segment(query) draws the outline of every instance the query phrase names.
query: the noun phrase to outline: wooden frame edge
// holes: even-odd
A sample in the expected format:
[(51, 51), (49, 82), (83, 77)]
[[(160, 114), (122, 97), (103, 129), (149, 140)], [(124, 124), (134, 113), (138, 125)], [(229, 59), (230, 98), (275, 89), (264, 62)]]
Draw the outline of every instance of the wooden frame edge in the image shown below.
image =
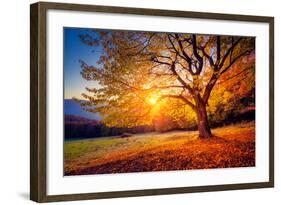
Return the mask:
[(42, 200), (37, 202), (51, 202), (68, 201), (87, 200), (100, 199), (115, 198), (134, 197), (149, 196), (166, 195), (181, 194), (201, 192), (225, 191), (237, 190), (250, 189), (272, 188), (273, 184), (270, 182), (258, 182), (260, 183), (255, 183), (233, 184), (222, 185), (202, 186), (193, 187), (173, 188), (156, 189), (140, 190), (121, 191), (113, 192), (90, 193), (75, 194), (57, 195), (51, 195), (45, 196)]
[(268, 20), (269, 28), (269, 153), (269, 181), (272, 185), (273, 188), (274, 186), (275, 164), (274, 159), (275, 161), (274, 154), (274, 149), (275, 151), (274, 142), (274, 126), (275, 128), (274, 121), (274, 47), (274, 41), (275, 43), (274, 34), (274, 17), (270, 17)]
[[(82, 200), (110, 198), (125, 197), (131, 197), (157, 195), (180, 194), (198, 192), (223, 191), (244, 189), (267, 188), (274, 187), (274, 17), (262, 16), (254, 16), (230, 14), (209, 13), (184, 11), (164, 10), (137, 8), (102, 6), (79, 4), (41, 2), (30, 5), (30, 100), (30, 193), (30, 199), (37, 202), (50, 202), (59, 201)], [(270, 83), (269, 87), (270, 99), (269, 134), (270, 138), (269, 146), (270, 150), (269, 157), (269, 182), (248, 183), (219, 185), (176, 188), (153, 189), (145, 190), (137, 190), (110, 192), (60, 195), (47, 195), (46, 187), (47, 183), (46, 168), (46, 118), (47, 114), (46, 109), (46, 12), (48, 9), (69, 10), (83, 11), (92, 12), (90, 11), (129, 14), (164, 16), (182, 17), (208, 19), (227, 20), (241, 21), (262, 22), (269, 24), (269, 63), (270, 73), (269, 77)]]
[(37, 202), (41, 202), (45, 201), (47, 195), (46, 194), (46, 10), (41, 3), (37, 3), (30, 5), (30, 80), (31, 78), (30, 87), (30, 156), (30, 199)]
[(39, 190), (38, 181), (37, 177), (39, 176), (38, 169), (38, 162), (37, 158), (38, 154), (38, 127), (36, 123), (38, 120), (38, 93), (36, 88), (38, 83), (38, 47), (39, 39), (37, 38), (38, 30), (38, 4), (30, 5), (30, 199), (34, 201), (38, 201), (39, 199), (38, 193), (40, 192)]

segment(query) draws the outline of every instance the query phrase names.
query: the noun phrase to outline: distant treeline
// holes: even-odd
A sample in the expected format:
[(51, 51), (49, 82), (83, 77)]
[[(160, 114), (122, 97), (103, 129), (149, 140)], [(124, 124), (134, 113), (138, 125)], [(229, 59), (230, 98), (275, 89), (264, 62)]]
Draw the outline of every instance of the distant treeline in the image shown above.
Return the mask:
[(215, 116), (210, 116), (210, 125), (212, 128), (217, 127), (225, 126), (226, 125), (233, 124), (245, 121), (246, 122), (255, 120), (255, 108), (254, 106), (249, 106), (239, 111), (241, 112), (230, 112), (226, 114), (223, 119), (219, 120), (214, 117)]
[(108, 127), (105, 125), (96, 120), (92, 120), (85, 118), (77, 116), (71, 115), (65, 115), (65, 124), (64, 122), (65, 137), (66, 139), (81, 138), (95, 138), (108, 136), (112, 136), (121, 135), (125, 133), (133, 133), (131, 134), (150, 132), (154, 131), (154, 128), (151, 126), (141, 126), (130, 128), (126, 128)]
[[(130, 128), (126, 128), (108, 127), (97, 120), (93, 120), (73, 115), (65, 115), (64, 128), (64, 133), (65, 139), (86, 138), (96, 138), (100, 137), (121, 135), (125, 133), (130, 133), (134, 134), (139, 133), (143, 133), (157, 131), (169, 131), (162, 125), (163, 128), (160, 129), (155, 126), (141, 126)], [(255, 107), (249, 107), (236, 114), (230, 114), (222, 120), (217, 120), (211, 119), (210, 122), (213, 128), (244, 121), (250, 121), (255, 120)], [(183, 129), (188, 130), (195, 130), (198, 128), (193, 125)], [(180, 129), (176, 127), (172, 129)], [(171, 127), (173, 126), (168, 126)], [(184, 128), (179, 128), (182, 129)]]

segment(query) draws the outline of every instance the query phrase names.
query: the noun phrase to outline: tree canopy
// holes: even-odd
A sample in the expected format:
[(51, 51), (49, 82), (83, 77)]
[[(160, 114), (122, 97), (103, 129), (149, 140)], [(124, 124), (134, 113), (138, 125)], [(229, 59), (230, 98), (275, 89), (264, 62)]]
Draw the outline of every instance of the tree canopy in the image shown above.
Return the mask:
[[(96, 35), (81, 34), (80, 38), (83, 43), (93, 47), (93, 49), (101, 49), (100, 57), (96, 65), (89, 65), (81, 59), (82, 77), (89, 81), (97, 81), (99, 86), (88, 88), (81, 94), (87, 101), (80, 102), (85, 109), (91, 112), (99, 112), (105, 124), (109, 126), (122, 127), (130, 127), (144, 125), (152, 125), (158, 120), (164, 119), (169, 120), (178, 127), (184, 127), (188, 124), (197, 123), (199, 127), (201, 121), (216, 120), (224, 119), (230, 113), (238, 112), (247, 106), (254, 105), (255, 85), (255, 38), (251, 37), (168, 33), (129, 31), (115, 31), (93, 30)], [(203, 126), (208, 126), (208, 123)]]

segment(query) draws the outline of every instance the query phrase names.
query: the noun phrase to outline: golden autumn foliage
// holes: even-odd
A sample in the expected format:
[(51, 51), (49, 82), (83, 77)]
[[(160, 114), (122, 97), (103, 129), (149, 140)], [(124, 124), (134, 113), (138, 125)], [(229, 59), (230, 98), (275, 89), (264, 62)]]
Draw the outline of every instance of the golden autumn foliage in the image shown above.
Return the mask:
[[(89, 65), (81, 59), (81, 76), (88, 81), (95, 81), (99, 82), (99, 87), (89, 88), (81, 95), (88, 101), (82, 103), (87, 111), (100, 113), (102, 120), (107, 126), (122, 127), (131, 127), (145, 125), (165, 125), (167, 130), (171, 128), (184, 128), (190, 126), (198, 125), (200, 137), (211, 137), (211, 132), (209, 126), (209, 120), (222, 120), (231, 114), (237, 113), (245, 107), (254, 105), (255, 77), (255, 39), (250, 37), (205, 35), (125, 31), (94, 31), (99, 37), (93, 37), (89, 35), (80, 35), (82, 42), (94, 48), (98, 46), (102, 48), (102, 52), (96, 65)], [(89, 110), (89, 106), (94, 107)]]

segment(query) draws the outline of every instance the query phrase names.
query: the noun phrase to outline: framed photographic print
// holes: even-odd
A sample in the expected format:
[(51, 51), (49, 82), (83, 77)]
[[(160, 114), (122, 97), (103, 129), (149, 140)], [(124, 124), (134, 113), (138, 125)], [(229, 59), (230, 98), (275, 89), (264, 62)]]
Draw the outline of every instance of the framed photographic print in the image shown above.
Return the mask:
[(270, 17), (148, 9), (40, 2), (31, 5), (31, 22), (30, 26), (31, 40), (31, 112), (30, 195), (32, 201), (44, 202), (184, 193), (274, 187), (274, 18)]

